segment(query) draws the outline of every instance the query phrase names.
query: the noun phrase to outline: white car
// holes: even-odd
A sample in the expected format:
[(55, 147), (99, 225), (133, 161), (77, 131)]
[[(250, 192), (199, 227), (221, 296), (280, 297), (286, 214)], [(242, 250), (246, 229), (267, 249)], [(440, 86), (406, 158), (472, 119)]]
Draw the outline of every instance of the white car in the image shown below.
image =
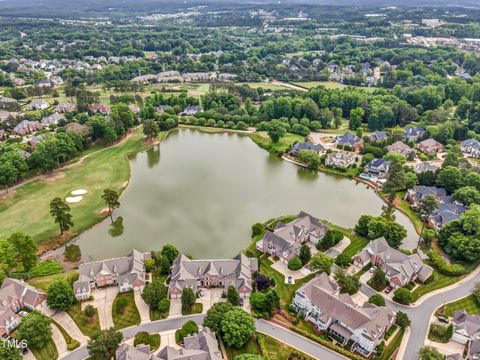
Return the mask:
[(19, 314), (21, 316), (26, 316), (30, 314), (26, 311), (20, 311)]
[(369, 270), (370, 273), (373, 273), (377, 268), (377, 266), (372, 266)]

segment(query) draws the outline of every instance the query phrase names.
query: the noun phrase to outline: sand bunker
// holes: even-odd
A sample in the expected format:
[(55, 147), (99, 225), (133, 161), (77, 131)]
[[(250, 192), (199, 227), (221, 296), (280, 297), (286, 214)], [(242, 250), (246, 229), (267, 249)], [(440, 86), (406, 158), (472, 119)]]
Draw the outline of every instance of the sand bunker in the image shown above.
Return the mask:
[(76, 189), (71, 192), (71, 194), (76, 196), (81, 195), (83, 195), (87, 193), (88, 191), (85, 189)]
[(72, 197), (68, 197), (64, 200), (68, 203), (76, 203), (80, 202), (83, 198), (83, 196), (76, 196)]

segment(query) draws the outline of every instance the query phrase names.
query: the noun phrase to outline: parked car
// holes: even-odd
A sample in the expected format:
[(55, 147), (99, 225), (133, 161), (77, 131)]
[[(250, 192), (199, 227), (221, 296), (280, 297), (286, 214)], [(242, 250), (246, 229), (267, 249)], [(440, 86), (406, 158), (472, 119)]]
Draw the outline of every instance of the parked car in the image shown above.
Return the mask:
[(287, 279), (287, 283), (289, 284), (293, 284), (293, 280), (292, 276), (288, 276)]
[(372, 266), (369, 270), (370, 273), (373, 273), (377, 268), (377, 266)]
[(438, 316), (437, 318), (439, 322), (445, 323), (448, 324), (449, 322), (448, 318), (442, 316)]
[(387, 294), (391, 292), (393, 289), (394, 288), (390, 285), (388, 285), (384, 292)]
[(199, 289), (197, 292), (200, 297), (203, 297), (204, 295), (204, 293), (202, 289)]
[(20, 310), (19, 315), (23, 317), (24, 316), (26, 316), (30, 314), (26, 311), (21, 311)]
[(240, 298), (239, 303), (240, 306), (243, 306), (244, 305), (244, 301), (243, 298)]

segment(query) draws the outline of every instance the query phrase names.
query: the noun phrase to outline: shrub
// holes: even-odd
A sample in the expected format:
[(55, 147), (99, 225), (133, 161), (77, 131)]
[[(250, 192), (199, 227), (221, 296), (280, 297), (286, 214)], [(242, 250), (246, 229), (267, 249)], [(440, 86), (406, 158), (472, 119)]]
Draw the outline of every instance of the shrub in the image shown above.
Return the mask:
[(462, 265), (458, 264), (451, 264), (447, 263), (443, 257), (437, 252), (432, 250), (427, 254), (438, 272), (445, 275), (452, 276), (456, 276), (461, 275), (465, 273), (465, 269)]
[(62, 267), (57, 261), (53, 260), (45, 260), (47, 261), (43, 261), (37, 262), (30, 272), (30, 276), (33, 277), (38, 277), (51, 275), (59, 273), (63, 271)]
[(67, 245), (65, 248), (64, 255), (66, 260), (70, 262), (76, 262), (80, 260), (81, 258), (81, 251), (79, 246), (75, 244), (70, 244), (72, 245)]
[(368, 300), (369, 303), (379, 306), (385, 306), (385, 299), (379, 294), (373, 294)]
[(453, 325), (446, 326), (438, 324), (431, 324), (429, 331), (428, 338), (431, 340), (436, 341), (442, 343), (448, 343), (451, 338), (453, 334)]
[(198, 333), (198, 326), (194, 321), (190, 320), (191, 321), (186, 322), (181, 328), (176, 331), (175, 335), (176, 341), (177, 343), (181, 343), (185, 337)]
[(271, 281), (265, 275), (261, 274), (260, 274), (256, 277), (255, 281), (255, 285), (258, 291), (263, 291), (267, 289), (271, 286)]
[(262, 234), (264, 229), (262, 224), (260, 223), (254, 223), (256, 224), (252, 225), (252, 237), (258, 236), (258, 235)]
[(340, 231), (336, 230), (329, 230), (322, 239), (318, 242), (316, 246), (318, 250), (323, 251), (324, 251), (337, 244), (343, 239), (343, 235)]
[(165, 298), (161, 300), (160, 301), (158, 305), (158, 310), (162, 313), (168, 313), (170, 306), (170, 300), (166, 298)]
[(117, 312), (119, 313), (123, 313), (125, 309), (129, 304), (129, 300), (127, 297), (123, 296), (119, 296), (115, 301), (114, 304)]
[(151, 259), (146, 259), (144, 262), (145, 269), (148, 273), (152, 272), (155, 266), (155, 260)]
[(302, 262), (298, 256), (293, 257), (288, 263), (288, 269), (295, 271), (295, 270), (299, 270), (302, 266)]
[(348, 256), (344, 254), (339, 254), (336, 258), (335, 260), (335, 264), (341, 267), (346, 267), (350, 265), (352, 261), (351, 257)]
[(91, 305), (90, 304), (86, 306), (85, 307), (83, 311), (84, 313), (88, 318), (90, 322), (96, 314), (97, 312), (95, 308)]
[(184, 288), (181, 297), (182, 311), (186, 312), (190, 312), (196, 300), (196, 296), (192, 289), (190, 288)]
[(402, 304), (407, 305), (411, 303), (413, 299), (412, 293), (408, 289), (404, 288), (400, 288), (396, 290), (395, 290), (393, 299), (398, 302)]

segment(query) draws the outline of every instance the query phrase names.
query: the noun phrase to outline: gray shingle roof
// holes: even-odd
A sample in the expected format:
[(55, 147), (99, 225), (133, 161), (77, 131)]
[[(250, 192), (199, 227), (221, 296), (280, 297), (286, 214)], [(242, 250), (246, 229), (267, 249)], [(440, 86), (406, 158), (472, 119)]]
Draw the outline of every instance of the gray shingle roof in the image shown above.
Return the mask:
[(184, 338), (184, 346), (180, 349), (176, 349), (172, 347), (168, 346), (162, 349), (152, 360), (221, 360), (222, 356), (219, 350), (217, 341), (214, 332), (207, 328), (195, 335)]

